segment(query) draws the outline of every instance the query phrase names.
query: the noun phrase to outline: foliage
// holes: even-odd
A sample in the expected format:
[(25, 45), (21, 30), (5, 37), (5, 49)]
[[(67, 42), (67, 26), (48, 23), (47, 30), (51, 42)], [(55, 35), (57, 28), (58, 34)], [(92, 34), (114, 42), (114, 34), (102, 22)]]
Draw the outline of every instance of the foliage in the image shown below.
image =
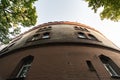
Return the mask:
[[(36, 9), (33, 5), (34, 2), (38, 0), (0, 0), (0, 19), (1, 17), (0, 22), (0, 42), (2, 42), (7, 43), (10, 39), (10, 34), (13, 35), (18, 34), (20, 31), (20, 27), (19, 25), (26, 27), (28, 27), (34, 25), (36, 22), (37, 17), (36, 13)], [(12, 31), (10, 30), (12, 27)]]
[(106, 18), (107, 19), (109, 19), (113, 21), (117, 21), (120, 20), (120, 0), (86, 0), (84, 1), (88, 2), (88, 6), (92, 8), (94, 11), (95, 12), (97, 12), (98, 9), (102, 7), (103, 9), (103, 10), (100, 14), (100, 16), (102, 20)]

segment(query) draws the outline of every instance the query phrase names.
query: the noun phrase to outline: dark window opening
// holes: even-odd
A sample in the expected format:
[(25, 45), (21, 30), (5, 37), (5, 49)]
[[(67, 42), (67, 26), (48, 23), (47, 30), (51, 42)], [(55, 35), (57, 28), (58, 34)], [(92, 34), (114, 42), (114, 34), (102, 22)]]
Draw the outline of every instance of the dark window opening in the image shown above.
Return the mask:
[(79, 27), (77, 26), (74, 27), (75, 30), (79, 30)]
[(45, 32), (44, 34), (43, 32), (42, 39), (46, 39), (50, 38), (50, 32)]
[(85, 28), (84, 27), (84, 31), (89, 32), (89, 30)]
[(32, 36), (33, 37), (28, 38), (27, 42), (31, 42), (40, 40), (45, 39), (49, 39), (50, 37), (50, 32), (42, 32), (44, 33), (39, 33)]
[(75, 26), (74, 28), (75, 30), (79, 30), (87, 32), (90, 32), (85, 28), (83, 28), (79, 26)]
[(45, 26), (47, 27), (43, 27), (39, 28), (39, 29), (36, 33), (43, 31), (51, 30), (53, 28), (50, 26)]
[(36, 34), (32, 37), (31, 41), (39, 40), (41, 38), (40, 34)]
[(53, 27), (49, 26), (46, 28), (50, 29)]
[(78, 28), (82, 31), (85, 31), (84, 28), (80, 27)]
[(90, 60), (87, 60), (86, 62), (88, 67), (90, 71), (95, 73), (99, 80), (100, 80), (100, 77), (99, 76), (92, 63)]
[(87, 38), (85, 34), (81, 32), (78, 32), (78, 38), (82, 38), (83, 39)]
[(6, 80), (23, 80), (27, 75), (33, 61), (34, 57), (30, 55), (26, 57), (21, 60), (19, 64), (18, 64), (16, 68), (13, 72), (9, 79)]
[(90, 40), (97, 40), (97, 38), (91, 34), (88, 34)]
[(35, 32), (38, 33), (43, 30), (40, 28)]
[(88, 66), (90, 71), (95, 71), (95, 69), (92, 63), (90, 63), (92, 62), (88, 60), (86, 61), (87, 65)]
[(118, 66), (108, 57), (103, 55), (100, 55), (99, 57), (103, 64), (106, 70), (108, 71), (112, 78), (120, 78), (120, 70)]

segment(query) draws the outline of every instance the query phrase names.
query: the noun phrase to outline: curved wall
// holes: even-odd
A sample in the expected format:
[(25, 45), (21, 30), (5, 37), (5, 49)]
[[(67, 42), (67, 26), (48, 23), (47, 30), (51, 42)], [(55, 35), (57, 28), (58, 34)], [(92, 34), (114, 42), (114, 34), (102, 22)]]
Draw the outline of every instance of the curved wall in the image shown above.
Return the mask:
[(79, 23), (69, 22), (50, 22), (52, 23), (43, 24), (36, 27), (23, 34), (22, 34), (16, 38), (6, 47), (2, 50), (1, 49), (0, 62), (0, 75), (3, 80), (54, 80), (84, 80), (119, 80), (120, 78), (120, 69), (119, 71), (120, 63), (120, 57), (119, 59), (120, 53), (119, 48), (115, 46), (112, 42), (105, 38), (101, 33), (96, 30), (85, 25)]

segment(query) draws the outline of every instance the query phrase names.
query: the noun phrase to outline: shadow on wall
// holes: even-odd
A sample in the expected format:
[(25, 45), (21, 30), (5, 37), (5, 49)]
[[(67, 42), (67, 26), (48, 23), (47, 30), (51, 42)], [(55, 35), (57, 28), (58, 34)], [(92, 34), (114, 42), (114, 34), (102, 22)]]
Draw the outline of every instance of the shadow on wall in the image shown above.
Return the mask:
[(4, 79), (0, 77), (0, 80), (6, 80)]

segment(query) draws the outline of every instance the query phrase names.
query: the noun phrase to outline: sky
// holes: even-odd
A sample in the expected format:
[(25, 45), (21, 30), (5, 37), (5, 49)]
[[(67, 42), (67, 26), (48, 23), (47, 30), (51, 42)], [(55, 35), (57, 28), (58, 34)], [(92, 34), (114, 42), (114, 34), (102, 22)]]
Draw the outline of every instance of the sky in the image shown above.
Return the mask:
[[(101, 10), (101, 9), (97, 12), (99, 13), (94, 13), (94, 11), (89, 8), (87, 3), (83, 0), (39, 0), (35, 2), (36, 10), (37, 10), (37, 14), (38, 16), (36, 25), (49, 22), (58, 21), (67, 21), (78, 22), (84, 24), (85, 24), (94, 28), (99, 31), (104, 35), (116, 45), (119, 47), (120, 47), (120, 35), (119, 37), (120, 31), (120, 22), (115, 22), (108, 20), (101, 20), (99, 14)], [(28, 30), (28, 29), (29, 28), (25, 29), (22, 31)]]

